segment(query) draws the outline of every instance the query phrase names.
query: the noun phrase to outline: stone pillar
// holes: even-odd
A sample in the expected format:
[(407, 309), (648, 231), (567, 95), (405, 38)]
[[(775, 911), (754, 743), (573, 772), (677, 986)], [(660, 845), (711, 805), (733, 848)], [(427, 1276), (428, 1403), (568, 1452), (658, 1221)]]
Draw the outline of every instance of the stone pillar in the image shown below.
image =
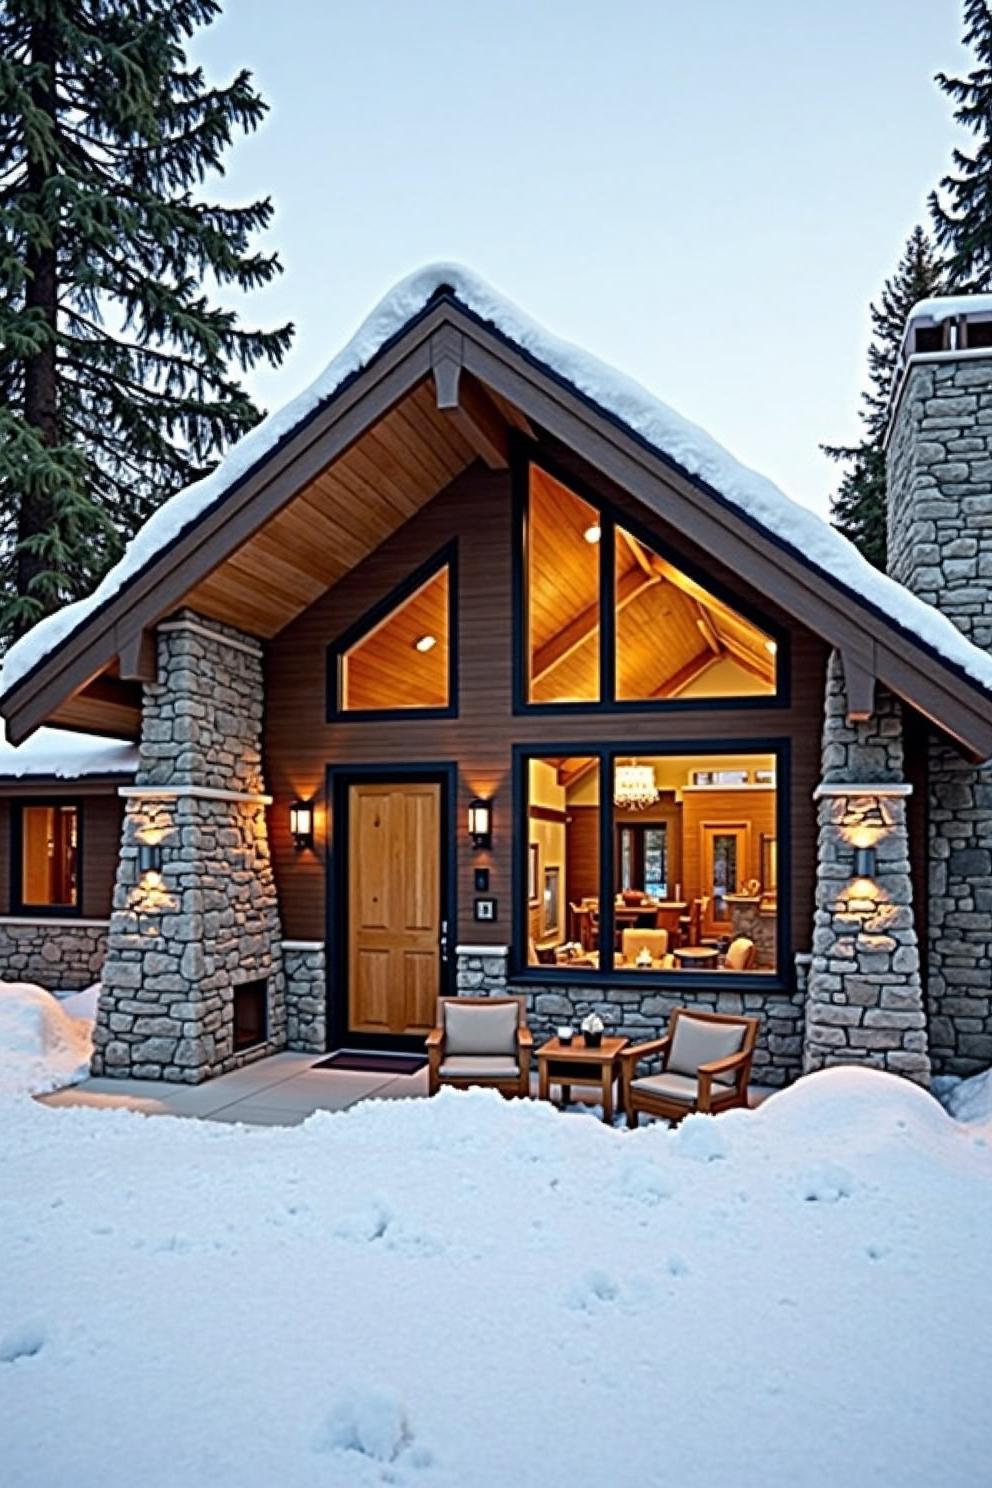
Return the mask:
[[(992, 357), (948, 351), (937, 359), (911, 365), (894, 409), (887, 452), (889, 573), (924, 599), (943, 611), (973, 643), (992, 651)], [(925, 974), (931, 1022), (930, 1043), (935, 1073), (969, 1074), (992, 1064), (992, 769), (974, 767), (935, 731), (930, 732), (928, 767), (929, 903)]]
[[(258, 642), (216, 622), (187, 613), (157, 628), (158, 681), (144, 687), (139, 765), (134, 787), (125, 787), (126, 812), (95, 1037), (92, 1072), (103, 1075), (198, 1082), (286, 1045), (286, 1012), (280, 922), (267, 833), (261, 751), (263, 700), (262, 652)], [(259, 980), (267, 987), (267, 1038), (246, 1052), (234, 1053), (233, 1008), (238, 986)], [(140, 872), (138, 850), (143, 843), (161, 847), (161, 872)]]
[[(823, 743), (823, 778), (818, 790), (818, 858), (812, 964), (808, 976), (803, 1061), (805, 1073), (835, 1064), (865, 1063), (929, 1085), (930, 1066), (912, 899), (905, 801), (910, 789), (904, 780), (901, 709), (897, 700), (879, 687), (874, 715), (867, 722), (849, 724), (842, 667), (835, 653), (828, 668)], [(874, 847), (877, 871), (869, 878), (856, 877), (855, 856), (858, 847)]]

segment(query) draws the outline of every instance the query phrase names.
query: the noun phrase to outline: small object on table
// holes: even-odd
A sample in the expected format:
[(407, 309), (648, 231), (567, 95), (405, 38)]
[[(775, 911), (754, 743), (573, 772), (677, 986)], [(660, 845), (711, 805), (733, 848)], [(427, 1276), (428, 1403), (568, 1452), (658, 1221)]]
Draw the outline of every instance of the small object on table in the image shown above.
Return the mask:
[(548, 1041), (537, 1052), (540, 1100), (550, 1100), (550, 1088), (553, 1083), (560, 1086), (562, 1105), (570, 1103), (572, 1084), (600, 1087), (604, 1123), (612, 1124), (614, 1113), (614, 1085), (619, 1076), (619, 1054), (630, 1042), (625, 1037), (603, 1037), (599, 1047), (589, 1048), (577, 1043), (565, 1045), (557, 1038)]
[(635, 960), (635, 965), (641, 968), (650, 969), (653, 964), (652, 954), (645, 944), (638, 953)]
[(574, 1036), (574, 1030), (568, 1026), (557, 1027), (556, 1033), (558, 1039), (561, 1044), (566, 1046), (571, 1044)]
[(586, 1047), (591, 1048), (597, 1048), (601, 1046), (605, 1025), (597, 1013), (590, 1013), (582, 1020), (581, 1027)]
[(682, 969), (705, 969), (716, 968), (718, 961), (718, 951), (716, 947), (711, 947), (698, 945), (677, 948), (673, 953), (678, 964)]

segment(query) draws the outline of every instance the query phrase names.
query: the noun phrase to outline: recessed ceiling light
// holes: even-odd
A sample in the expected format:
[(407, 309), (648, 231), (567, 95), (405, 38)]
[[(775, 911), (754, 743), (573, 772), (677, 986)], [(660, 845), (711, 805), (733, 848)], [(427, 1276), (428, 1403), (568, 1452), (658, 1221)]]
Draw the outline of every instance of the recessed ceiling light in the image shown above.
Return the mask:
[(437, 645), (437, 638), (431, 634), (425, 634), (416, 640), (415, 644), (415, 648), (418, 652), (425, 653), (430, 651)]
[(774, 640), (766, 639), (764, 644), (767, 652), (772, 655), (775, 655), (777, 651), (777, 644)]
[(590, 544), (597, 544), (601, 538), (601, 528), (598, 523), (594, 523), (586, 528), (583, 534), (586, 541)]

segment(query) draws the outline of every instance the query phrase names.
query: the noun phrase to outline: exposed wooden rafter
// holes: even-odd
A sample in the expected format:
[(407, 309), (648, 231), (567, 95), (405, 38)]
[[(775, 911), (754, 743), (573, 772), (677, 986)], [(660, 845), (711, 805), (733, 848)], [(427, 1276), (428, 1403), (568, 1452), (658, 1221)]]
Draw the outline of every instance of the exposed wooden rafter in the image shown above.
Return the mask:
[(694, 681), (705, 674), (711, 667), (724, 658), (724, 652), (716, 653), (708, 650), (695, 657), (662, 683), (651, 696), (656, 699), (674, 698)]
[(490, 469), (507, 469), (509, 462), (509, 449), (506, 425), (501, 414), (482, 386), (462, 369), (462, 336), (451, 328), (443, 327), (431, 339), (431, 367), (434, 380), (438, 409), (447, 414), (459, 431)]

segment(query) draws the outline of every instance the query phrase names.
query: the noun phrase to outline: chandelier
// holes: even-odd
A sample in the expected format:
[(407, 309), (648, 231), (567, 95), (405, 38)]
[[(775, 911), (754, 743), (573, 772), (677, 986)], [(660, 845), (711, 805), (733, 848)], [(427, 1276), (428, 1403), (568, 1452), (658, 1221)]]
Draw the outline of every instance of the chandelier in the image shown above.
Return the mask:
[(640, 765), (633, 761), (615, 765), (613, 803), (618, 807), (636, 811), (648, 808), (658, 800), (659, 792), (656, 784), (654, 768), (650, 765)]

